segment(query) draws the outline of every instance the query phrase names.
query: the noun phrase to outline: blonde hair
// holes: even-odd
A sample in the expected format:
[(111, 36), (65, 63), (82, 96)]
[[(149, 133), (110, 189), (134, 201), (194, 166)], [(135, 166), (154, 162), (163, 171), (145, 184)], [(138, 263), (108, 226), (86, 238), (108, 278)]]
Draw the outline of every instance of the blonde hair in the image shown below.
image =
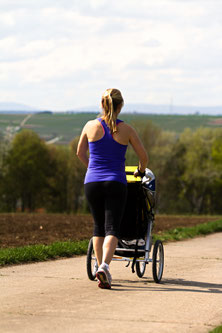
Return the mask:
[(117, 89), (112, 89), (114, 88), (110, 89), (107, 89), (102, 96), (102, 107), (104, 111), (103, 119), (104, 119), (110, 130), (111, 134), (117, 132), (116, 120), (117, 116), (116, 112), (119, 105), (124, 103), (124, 101), (120, 91)]

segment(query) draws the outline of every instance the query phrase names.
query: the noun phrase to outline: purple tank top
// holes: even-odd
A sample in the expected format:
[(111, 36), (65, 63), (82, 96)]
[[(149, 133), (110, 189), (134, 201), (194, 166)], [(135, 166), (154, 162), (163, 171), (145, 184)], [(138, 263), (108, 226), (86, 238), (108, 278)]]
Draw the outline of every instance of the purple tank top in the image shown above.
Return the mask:
[[(127, 149), (127, 145), (123, 145), (114, 140), (111, 133), (109, 128), (105, 122), (105, 121), (100, 118), (98, 118), (103, 128), (104, 132), (104, 136), (100, 139), (93, 142), (89, 142), (89, 163), (84, 182), (85, 183), (104, 181), (117, 181), (122, 183), (127, 184), (125, 169), (125, 154)], [(117, 119), (116, 123), (117, 125), (122, 121)]]

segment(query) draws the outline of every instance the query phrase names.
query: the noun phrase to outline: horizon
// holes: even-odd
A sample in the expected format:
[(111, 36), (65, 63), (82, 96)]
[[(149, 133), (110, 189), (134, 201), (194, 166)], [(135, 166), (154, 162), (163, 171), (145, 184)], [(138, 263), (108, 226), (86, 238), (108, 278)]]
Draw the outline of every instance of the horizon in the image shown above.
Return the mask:
[[(206, 115), (218, 115), (222, 114), (222, 105), (214, 106), (206, 106), (184, 105), (169, 105), (165, 104), (135, 103), (126, 103), (122, 111), (124, 113), (147, 114), (152, 114), (185, 115), (191, 115), (195, 114)], [(98, 113), (102, 110), (97, 106), (90, 106), (75, 108), (71, 108), (63, 110), (57, 110), (42, 108), (44, 109), (37, 109), (31, 106), (13, 102), (13, 103), (8, 102), (0, 103), (0, 113), (39, 113), (43, 112), (62, 113)], [(4, 108), (4, 104), (8, 108)]]
[[(47, 111), (56, 112), (83, 111), (87, 110), (91, 111), (90, 108), (97, 109), (94, 112), (100, 111), (100, 103), (98, 103), (94, 105), (89, 105), (87, 106), (83, 104), (82, 106), (70, 107), (68, 107), (64, 109), (58, 109), (48, 108), (44, 107), (38, 108), (35, 106), (24, 103), (4, 101), (0, 101), (0, 111), (26, 111), (25, 109), (32, 111), (38, 111), (36, 112)], [(135, 103), (137, 102), (133, 102), (131, 103), (124, 103), (123, 111), (125, 106), (125, 108), (126, 108), (134, 106), (137, 107), (143, 106), (164, 107), (173, 109), (174, 108), (194, 108), (198, 109), (199, 108), (203, 109), (210, 108), (214, 109), (217, 108), (221, 108), (222, 110), (222, 102), (221, 104), (211, 105), (189, 104), (185, 104), (155, 103), (141, 102)], [(13, 108), (13, 104), (15, 107), (15, 109), (7, 110), (8, 109), (3, 110), (4, 105), (7, 107)], [(24, 110), (21, 110), (23, 106)], [(134, 112), (134, 110), (133, 110), (129, 112)]]

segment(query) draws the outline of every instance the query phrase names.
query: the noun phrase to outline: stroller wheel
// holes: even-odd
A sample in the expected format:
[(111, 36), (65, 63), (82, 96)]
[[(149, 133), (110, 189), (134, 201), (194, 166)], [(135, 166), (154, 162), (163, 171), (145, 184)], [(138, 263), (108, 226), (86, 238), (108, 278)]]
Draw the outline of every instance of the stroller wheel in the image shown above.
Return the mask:
[(153, 254), (152, 268), (154, 281), (159, 284), (162, 278), (162, 277), (164, 265), (164, 251), (162, 242), (159, 240), (157, 240), (154, 245)]
[(138, 277), (142, 278), (145, 272), (146, 268), (146, 263), (144, 262), (136, 262), (136, 272)]
[(89, 242), (87, 253), (87, 273), (90, 280), (94, 280), (96, 277), (96, 273), (98, 269), (98, 266), (97, 261), (94, 254), (93, 245), (93, 239), (91, 238)]

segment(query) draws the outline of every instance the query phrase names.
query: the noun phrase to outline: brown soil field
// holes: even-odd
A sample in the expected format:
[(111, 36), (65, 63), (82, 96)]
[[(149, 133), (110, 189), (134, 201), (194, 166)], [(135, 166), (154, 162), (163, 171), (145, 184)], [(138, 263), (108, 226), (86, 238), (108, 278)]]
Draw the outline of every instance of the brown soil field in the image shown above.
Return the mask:
[[(15, 214), (0, 214), (0, 247), (13, 247), (37, 244), (48, 244), (57, 241), (79, 240), (88, 239), (92, 236), (93, 222), (91, 215), (77, 215), (55, 214), (29, 214), (17, 213)], [(186, 216), (156, 215), (153, 233), (157, 233), (161, 231), (167, 230), (178, 227), (193, 226), (200, 223), (217, 220), (219, 217), (210, 216)]]

